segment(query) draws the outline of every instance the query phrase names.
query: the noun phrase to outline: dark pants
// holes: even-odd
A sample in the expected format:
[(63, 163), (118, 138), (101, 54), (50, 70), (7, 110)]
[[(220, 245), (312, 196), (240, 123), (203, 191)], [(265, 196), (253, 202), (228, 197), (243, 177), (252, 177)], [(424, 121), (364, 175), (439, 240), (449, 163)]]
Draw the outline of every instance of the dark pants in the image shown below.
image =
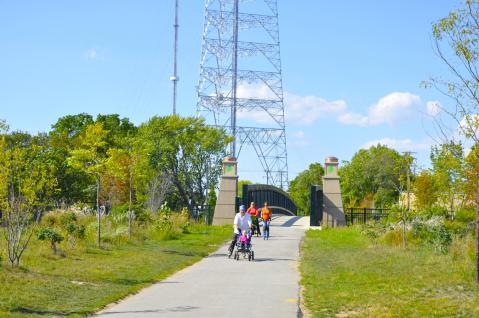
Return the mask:
[(234, 233), (233, 236), (232, 241), (229, 248), (230, 253), (232, 252), (237, 241), (239, 236), (239, 234)]
[(254, 219), (253, 223), (256, 231), (257, 231), (258, 235), (261, 236), (261, 232), (258, 219), (256, 219), (258, 218)]

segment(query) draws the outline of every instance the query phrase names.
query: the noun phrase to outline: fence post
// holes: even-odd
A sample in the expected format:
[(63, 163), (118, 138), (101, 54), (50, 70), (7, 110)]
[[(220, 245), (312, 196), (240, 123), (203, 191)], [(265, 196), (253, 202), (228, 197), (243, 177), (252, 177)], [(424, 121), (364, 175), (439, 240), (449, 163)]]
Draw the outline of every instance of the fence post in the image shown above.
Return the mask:
[(366, 224), (366, 208), (364, 208), (363, 211), (363, 216), (364, 224)]

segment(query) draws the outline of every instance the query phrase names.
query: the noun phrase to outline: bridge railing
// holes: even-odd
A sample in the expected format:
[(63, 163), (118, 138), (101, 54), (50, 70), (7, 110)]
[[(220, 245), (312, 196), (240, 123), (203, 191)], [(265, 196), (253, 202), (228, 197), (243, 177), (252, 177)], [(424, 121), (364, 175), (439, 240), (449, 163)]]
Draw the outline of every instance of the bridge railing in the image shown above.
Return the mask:
[(344, 213), (345, 211), (346, 224), (349, 225), (360, 224), (364, 224), (370, 221), (378, 221), (389, 216), (390, 210), (391, 209), (383, 208), (345, 208)]

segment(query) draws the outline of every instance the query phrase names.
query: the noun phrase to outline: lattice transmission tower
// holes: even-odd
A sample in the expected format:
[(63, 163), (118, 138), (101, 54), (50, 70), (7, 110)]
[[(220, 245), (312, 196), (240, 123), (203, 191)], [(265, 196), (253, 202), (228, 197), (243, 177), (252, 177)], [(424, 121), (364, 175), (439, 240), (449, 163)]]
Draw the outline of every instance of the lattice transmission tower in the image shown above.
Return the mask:
[(235, 157), (239, 157), (243, 148), (252, 147), (264, 171), (267, 183), (285, 189), (288, 185), (288, 170), (281, 65), (277, 0), (205, 0), (205, 16), (198, 90), (197, 114), (205, 118), (208, 123), (225, 129), (235, 140), (230, 147), (230, 154)]

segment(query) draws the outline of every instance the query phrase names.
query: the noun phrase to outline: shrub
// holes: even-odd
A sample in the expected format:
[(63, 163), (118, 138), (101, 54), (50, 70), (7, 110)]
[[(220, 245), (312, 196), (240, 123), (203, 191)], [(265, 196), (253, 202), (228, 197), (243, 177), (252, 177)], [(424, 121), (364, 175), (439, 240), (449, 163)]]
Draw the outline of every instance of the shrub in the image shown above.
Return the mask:
[(439, 251), (445, 253), (452, 240), (451, 234), (448, 231), (444, 223), (444, 219), (437, 216), (425, 221), (417, 219), (412, 222), (412, 232), (414, 237), (420, 239), (421, 241), (432, 245), (436, 251)]
[(84, 225), (77, 225), (73, 223), (71, 223), (67, 225), (66, 228), (67, 233), (73, 237), (80, 239), (85, 239), (86, 229)]
[(107, 243), (114, 244), (119, 244), (126, 243), (127, 241), (128, 228), (125, 226), (120, 226), (116, 228), (110, 228), (104, 231), (102, 237), (102, 241)]
[(75, 213), (70, 211), (70, 212), (61, 213), (59, 217), (59, 222), (66, 230), (66, 227), (73, 223), (77, 221), (77, 217)]
[(49, 241), (51, 245), (51, 247), (55, 255), (57, 253), (57, 249), (56, 244), (60, 243), (65, 239), (61, 235), (50, 228), (42, 228), (38, 234), (38, 239), (42, 241)]
[(135, 219), (139, 224), (144, 225), (152, 223), (154, 218), (153, 219), (152, 213), (145, 209), (140, 206), (136, 206), (134, 210), (135, 214)]
[(48, 213), (43, 217), (42, 223), (49, 227), (53, 227), (58, 225), (60, 223), (59, 221), (59, 217), (58, 213), (52, 212)]
[(475, 221), (476, 217), (476, 211), (472, 208), (462, 208), (458, 210), (457, 210), (455, 214), (455, 221), (466, 223), (470, 223)]
[(426, 218), (439, 217), (447, 218), (449, 214), (448, 210), (446, 208), (438, 206), (432, 206), (423, 210), (418, 212), (418, 213)]

